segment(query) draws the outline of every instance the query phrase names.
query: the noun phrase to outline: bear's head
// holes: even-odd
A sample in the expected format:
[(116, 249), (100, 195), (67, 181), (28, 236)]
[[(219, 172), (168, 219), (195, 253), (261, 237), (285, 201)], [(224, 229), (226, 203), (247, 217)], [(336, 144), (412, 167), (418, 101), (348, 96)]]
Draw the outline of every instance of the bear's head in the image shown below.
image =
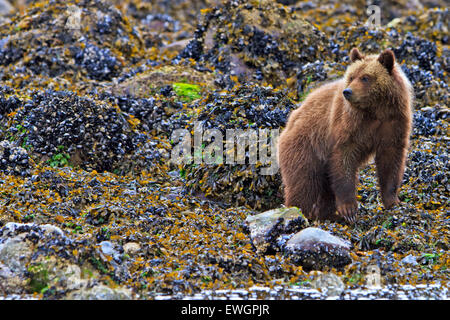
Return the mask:
[(384, 51), (379, 55), (370, 55), (366, 56), (362, 54), (357, 48), (353, 48), (350, 53), (350, 59), (352, 63), (348, 68), (345, 74), (345, 87), (342, 93), (344, 97), (353, 107), (361, 109), (373, 108), (380, 100), (380, 96), (386, 97), (394, 84), (393, 74), (396, 67), (395, 57), (393, 52), (388, 49)]

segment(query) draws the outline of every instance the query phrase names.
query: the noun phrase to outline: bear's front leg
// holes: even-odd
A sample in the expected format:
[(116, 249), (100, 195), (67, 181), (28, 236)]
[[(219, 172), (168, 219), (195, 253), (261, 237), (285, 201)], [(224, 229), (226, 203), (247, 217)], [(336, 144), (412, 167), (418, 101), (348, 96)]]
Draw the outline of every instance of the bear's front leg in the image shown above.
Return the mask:
[(397, 195), (399, 189), (401, 184), (404, 172), (409, 141), (408, 137), (409, 129), (405, 126), (404, 122), (385, 123), (381, 131), (381, 138), (376, 151), (375, 161), (380, 188), (382, 201), (385, 208), (388, 209), (400, 202)]
[(400, 187), (404, 172), (407, 151), (405, 147), (399, 146), (386, 146), (386, 145), (379, 148), (376, 155), (375, 160), (380, 188), (382, 201), (385, 208), (388, 209), (400, 202), (397, 195), (398, 191)]
[(356, 217), (358, 207), (356, 199), (356, 175), (359, 161), (356, 156), (342, 152), (339, 148), (336, 148), (333, 153), (330, 160), (330, 170), (331, 186), (335, 195), (337, 212), (339, 216), (343, 217), (348, 222), (354, 222)]

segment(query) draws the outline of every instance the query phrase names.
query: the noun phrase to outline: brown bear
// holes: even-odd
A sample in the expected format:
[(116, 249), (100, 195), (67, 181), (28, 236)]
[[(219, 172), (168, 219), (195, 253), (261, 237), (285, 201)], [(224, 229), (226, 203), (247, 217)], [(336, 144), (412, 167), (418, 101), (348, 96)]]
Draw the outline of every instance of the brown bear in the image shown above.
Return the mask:
[(280, 135), (278, 150), (278, 159), (284, 188), (285, 206), (298, 206), (308, 218), (323, 220), (339, 220), (343, 218), (348, 222), (354, 222), (357, 211), (356, 188), (358, 168), (374, 156), (383, 205), (387, 209), (399, 202), (397, 195), (403, 176), (412, 125), (412, 111), (413, 91), (410, 83), (395, 60), (394, 53), (388, 49), (377, 55), (364, 56), (355, 48), (350, 51), (351, 63), (342, 79), (326, 84), (314, 90), (309, 94), (300, 107), (290, 114), (286, 127)]

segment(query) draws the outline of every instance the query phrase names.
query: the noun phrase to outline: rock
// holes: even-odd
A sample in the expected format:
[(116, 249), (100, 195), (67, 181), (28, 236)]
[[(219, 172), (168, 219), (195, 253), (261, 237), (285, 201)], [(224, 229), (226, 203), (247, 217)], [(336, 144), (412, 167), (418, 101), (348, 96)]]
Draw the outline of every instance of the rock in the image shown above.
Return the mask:
[[(94, 267), (86, 263), (82, 265), (83, 271), (76, 263), (80, 261), (73, 257), (74, 251), (82, 250), (79, 243), (67, 237), (59, 227), (49, 224), (39, 225), (32, 223), (25, 224), (21, 223), (10, 222), (0, 229), (0, 294), (8, 295), (22, 293), (36, 293), (65, 295), (74, 290), (92, 290), (92, 285), (98, 285), (100, 276)], [(120, 255), (114, 248), (113, 243), (104, 240), (100, 245), (100, 250), (105, 254), (111, 255), (117, 259)], [(130, 295), (125, 293), (117, 293), (100, 288), (98, 292), (94, 290), (94, 295), (110, 297), (116, 295), (118, 299)], [(84, 274), (89, 274), (88, 278), (84, 279)]]
[[(6, 139), (11, 135), (30, 149), (30, 156), (36, 163), (44, 162), (52, 167), (79, 166), (90, 171), (95, 170), (99, 172), (107, 171), (119, 173), (126, 170), (155, 167), (159, 158), (159, 153), (155, 152), (156, 147), (150, 144), (149, 137), (139, 132), (133, 127), (135, 118), (129, 118), (116, 107), (106, 102), (79, 96), (71, 91), (49, 91), (33, 94), (32, 100), (24, 102), (25, 108), (16, 109), (11, 126), (0, 133), (0, 139)], [(27, 175), (30, 171), (27, 151), (5, 140), (0, 144), (0, 171), (11, 174)], [(11, 102), (0, 98), (0, 110), (4, 108), (8, 110)], [(8, 92), (0, 89), (1, 94)]]
[(104, 285), (98, 285), (91, 288), (83, 288), (79, 290), (73, 292), (68, 295), (65, 299), (72, 300), (128, 300), (132, 299), (132, 295), (130, 290), (125, 288), (111, 288)]
[(406, 264), (410, 264), (416, 266), (414, 265), (418, 265), (417, 259), (414, 255), (410, 254), (409, 255), (405, 257), (400, 261)]
[(16, 145), (12, 142), (6, 140), (0, 141), (0, 171), (9, 174), (19, 175), (24, 176), (29, 175), (30, 172), (29, 157), (25, 149)]
[(248, 225), (253, 245), (256, 247), (258, 253), (262, 253), (263, 254), (275, 249), (276, 251), (276, 245), (274, 245), (275, 239), (281, 234), (293, 233), (309, 225), (307, 220), (298, 208), (294, 207), (288, 208), (280, 208), (271, 210), (252, 216), (248, 216), (245, 221)]
[(19, 294), (23, 292), (23, 281), (15, 274), (5, 265), (1, 263), (0, 264), (0, 295), (17, 294)]
[(127, 242), (123, 247), (125, 253), (131, 256), (137, 254), (141, 249), (140, 245), (138, 243), (134, 242)]
[(313, 280), (311, 284), (313, 288), (317, 289), (323, 293), (329, 296), (338, 296), (342, 293), (345, 288), (344, 284), (340, 277), (333, 273), (326, 273), (318, 272), (318, 276)]
[(179, 52), (179, 51), (183, 50), (186, 46), (192, 39), (193, 38), (188, 38), (190, 39), (184, 39), (173, 42), (163, 47), (162, 46), (162, 50), (173, 51)]
[(101, 250), (104, 255), (113, 257), (115, 261), (121, 261), (121, 255), (115, 247), (115, 246), (112, 242), (108, 241), (102, 241), (100, 244), (100, 246)]
[(40, 226), (44, 233), (49, 234), (55, 233), (56, 235), (60, 236), (64, 236), (64, 232), (58, 227), (50, 224), (45, 224)]
[[(5, 71), (9, 69), (10, 74), (15, 74), (16, 66), (31, 77), (30, 81), (50, 87), (48, 81), (57, 86), (69, 84), (63, 78), (67, 76), (73, 80), (78, 79), (109, 80), (118, 75), (127, 64), (133, 64), (136, 58), (143, 55), (143, 41), (139, 34), (135, 31), (131, 23), (120, 11), (104, 1), (96, 1), (92, 3), (80, 2), (71, 6), (65, 1), (57, 0), (34, 6), (21, 15), (16, 15), (11, 18), (11, 22), (0, 26), (1, 35), (8, 34), (0, 53), (0, 62)], [(75, 87), (80, 90), (84, 85), (80, 84)]]
[(6, 0), (0, 0), (0, 16), (6, 15), (13, 12), (15, 10), (13, 6)]
[[(244, 205), (262, 211), (279, 207), (283, 200), (281, 186), (281, 177), (275, 160), (277, 133), (280, 128), (284, 127), (290, 111), (296, 107), (286, 94), (281, 91), (269, 87), (247, 85), (237, 86), (226, 92), (215, 91), (199, 102), (194, 115), (183, 128), (203, 130), (214, 129), (220, 130), (224, 138), (226, 138), (228, 129), (242, 130), (250, 136), (252, 132), (259, 135), (259, 141), (246, 139), (249, 145), (259, 144), (259, 150), (266, 149), (271, 154), (265, 160), (260, 152), (258, 159), (261, 165), (251, 163), (250, 159), (239, 165), (235, 158), (232, 164), (226, 164), (193, 166), (189, 164), (184, 165), (187, 181), (186, 186), (191, 193), (202, 193), (212, 198), (238, 206)], [(234, 154), (239, 155), (239, 145), (236, 138), (229, 142), (233, 144)], [(183, 109), (180, 113), (173, 115), (171, 119), (177, 121), (187, 114)], [(227, 150), (227, 144), (225, 140), (223, 150)], [(201, 128), (195, 127), (196, 123), (201, 123)], [(263, 130), (270, 133), (262, 135)], [(222, 161), (227, 162), (225, 157)]]
[[(21, 274), (26, 272), (26, 266), (30, 259), (33, 252), (31, 243), (25, 239), (27, 234), (22, 233), (14, 237), (3, 239), (0, 236), (0, 263), (2, 263), (11, 270), (14, 274)], [(5, 226), (6, 229), (9, 224)]]
[(214, 89), (214, 76), (210, 73), (203, 73), (189, 67), (171, 66), (162, 66), (145, 70), (128, 79), (125, 79), (118, 84), (104, 90), (109, 91), (114, 95), (119, 96), (128, 96), (138, 98), (154, 98), (155, 93), (159, 91), (166, 86), (172, 86), (173, 83), (178, 83), (180, 82), (194, 84), (201, 84), (210, 89)]
[(106, 255), (110, 255), (111, 256), (115, 254), (116, 253), (111, 242), (109, 241), (104, 241), (100, 243), (101, 248), (102, 252)]
[(206, 61), (206, 67), (223, 72), (224, 78), (217, 80), (225, 86), (231, 87), (234, 85), (228, 81), (236, 77), (241, 82), (252, 82), (264, 80), (275, 86), (285, 84), (287, 79), (295, 75), (301, 66), (307, 62), (312, 62), (322, 57), (329, 48), (329, 44), (324, 34), (311, 24), (294, 12), (273, 1), (263, 0), (256, 5), (240, 2), (228, 1), (202, 15), (193, 39), (177, 57), (182, 58), (191, 58), (197, 61)]
[(340, 268), (350, 263), (351, 259), (348, 251), (351, 249), (351, 244), (327, 232), (317, 228), (310, 227), (303, 230), (294, 235), (286, 244), (285, 249), (295, 263), (301, 265), (306, 269), (310, 269), (319, 270), (328, 267), (333, 267)]
[(87, 281), (82, 279), (81, 278), (81, 271), (80, 267), (74, 264), (69, 264), (65, 270), (64, 271), (65, 279), (64, 277), (65, 283), (65, 287), (69, 290), (73, 290), (78, 289), (83, 286), (84, 286)]

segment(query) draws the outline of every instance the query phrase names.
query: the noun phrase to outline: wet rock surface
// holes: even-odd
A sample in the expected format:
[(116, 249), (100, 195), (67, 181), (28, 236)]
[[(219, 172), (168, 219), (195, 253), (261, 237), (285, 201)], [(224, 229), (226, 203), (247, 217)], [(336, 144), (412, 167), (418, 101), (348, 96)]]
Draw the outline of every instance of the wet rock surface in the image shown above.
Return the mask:
[(330, 233), (317, 228), (310, 227), (302, 230), (291, 237), (286, 243), (285, 250), (292, 255), (292, 261), (301, 265), (307, 270), (314, 269), (323, 269), (325, 266), (339, 268), (343, 267), (351, 262), (350, 254), (351, 245), (350, 243), (330, 234)]
[(254, 245), (258, 252), (263, 254), (271, 250), (276, 250), (276, 246), (274, 243), (278, 237), (278, 236), (295, 232), (309, 225), (308, 221), (302, 214), (298, 208), (282, 208), (268, 211), (252, 216), (247, 217), (245, 221), (248, 225), (253, 246)]
[[(449, 271), (449, 191), (448, 82), (449, 69), (448, 6), (444, 1), (236, 1), (44, 0), (36, 1), (9, 1), (13, 8), (0, 16), (0, 299), (206, 299), (225, 298), (248, 299), (448, 299)], [(250, 152), (246, 152), (244, 164), (170, 163), (176, 141), (171, 140), (174, 130), (216, 130), (225, 136), (227, 129), (250, 131), (282, 129), (291, 110), (297, 108), (312, 88), (342, 76), (349, 62), (348, 53), (354, 46), (366, 53), (376, 53), (391, 47), (415, 90), (414, 126), (405, 174), (399, 196), (402, 203), (387, 211), (381, 205), (374, 164), (360, 169), (357, 195), (360, 206), (357, 222), (351, 226), (334, 222), (319, 222), (273, 216), (256, 237), (252, 225), (260, 213), (280, 207), (283, 198), (280, 173), (262, 174), (272, 162), (249, 164)], [(368, 26), (367, 6), (382, 5), (381, 24), (375, 28)], [(318, 237), (296, 238), (294, 233), (308, 231), (306, 227), (322, 229)], [(370, 269), (380, 276), (380, 287), (370, 287)], [(214, 140), (205, 136), (201, 155)], [(325, 241), (331, 235), (351, 244), (350, 248), (337, 240)]]
[(328, 44), (323, 33), (299, 16), (282, 6), (272, 1), (260, 1), (259, 3), (237, 2), (230, 1), (225, 3), (223, 7), (210, 10), (204, 15), (195, 33), (195, 37), (178, 57), (185, 58), (191, 58), (205, 63), (205, 67), (217, 69), (230, 76), (217, 80), (227, 86), (233, 83), (233, 77), (243, 81), (259, 81), (265, 79), (270, 83), (276, 85), (284, 84), (288, 78), (293, 77), (302, 64), (320, 59), (328, 48)]
[(42, 225), (14, 223), (10, 222), (0, 229), (0, 276), (3, 280), (0, 289), (2, 294), (29, 294), (38, 292), (46, 296), (64, 297), (68, 294), (67, 298), (72, 299), (94, 300), (115, 299), (130, 299), (131, 292), (125, 288), (111, 288), (99, 283), (99, 276), (93, 267), (74, 258), (74, 251), (76, 247), (80, 248), (80, 244), (67, 237), (60, 228), (49, 224)]
[[(270, 130), (282, 127), (286, 123), (289, 112), (295, 108), (294, 103), (282, 91), (267, 87), (243, 85), (231, 89), (227, 94), (223, 92), (215, 92), (203, 99), (194, 107), (195, 113), (186, 123), (193, 130), (196, 123), (203, 130), (213, 129), (220, 131), (225, 140), (227, 129), (241, 130), (245, 133), (251, 130), (256, 133), (266, 147), (268, 159), (264, 164), (259, 157), (255, 164), (250, 164), (250, 155), (245, 155), (246, 159), (242, 164), (222, 165), (207, 165), (203, 164), (196, 166), (188, 165), (184, 166), (187, 181), (186, 186), (191, 193), (201, 193), (216, 199), (237, 205), (243, 205), (258, 209), (268, 209), (277, 207), (282, 203), (281, 177), (277, 170), (272, 174), (263, 173), (273, 168), (276, 151), (271, 148), (275, 145), (276, 137), (271, 134)], [(238, 160), (238, 146), (249, 142), (245, 139), (239, 140), (235, 137), (227, 140), (234, 144), (233, 150)], [(262, 129), (269, 130), (264, 139), (262, 135)], [(207, 140), (204, 144), (210, 144), (212, 140)], [(177, 113), (174, 118), (182, 119)]]

